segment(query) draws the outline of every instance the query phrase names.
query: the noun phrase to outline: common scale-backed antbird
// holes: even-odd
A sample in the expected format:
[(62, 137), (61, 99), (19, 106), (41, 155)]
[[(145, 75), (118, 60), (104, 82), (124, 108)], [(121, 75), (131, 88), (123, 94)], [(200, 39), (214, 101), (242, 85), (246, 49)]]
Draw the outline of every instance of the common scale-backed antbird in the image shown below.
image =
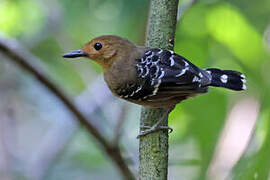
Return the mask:
[[(95, 38), (85, 45), (82, 49), (64, 54), (63, 57), (68, 58), (84, 57), (92, 59), (102, 66), (104, 74), (104, 78), (108, 86), (114, 95), (131, 102), (145, 106), (167, 108), (169, 112), (173, 109), (175, 105), (185, 99), (207, 92), (209, 86), (221, 87), (237, 91), (246, 90), (245, 80), (245, 76), (239, 72), (231, 70), (223, 70), (212, 68), (203, 69), (199, 68), (183, 57), (170, 50), (137, 46), (125, 39), (117, 36), (107, 35)], [(161, 120), (158, 123), (141, 133), (141, 136), (165, 127), (159, 126)]]

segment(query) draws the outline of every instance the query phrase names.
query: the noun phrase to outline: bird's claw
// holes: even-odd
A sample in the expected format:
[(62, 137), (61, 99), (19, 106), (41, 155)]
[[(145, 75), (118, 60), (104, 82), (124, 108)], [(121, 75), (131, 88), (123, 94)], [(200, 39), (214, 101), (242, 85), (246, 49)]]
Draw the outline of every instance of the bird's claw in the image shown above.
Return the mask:
[(139, 138), (146, 135), (150, 134), (159, 130), (168, 130), (168, 133), (172, 133), (173, 131), (173, 129), (168, 126), (155, 126), (155, 125), (151, 127), (151, 126), (142, 125), (141, 128), (146, 129), (146, 130), (140, 132), (140, 134), (136, 137)]

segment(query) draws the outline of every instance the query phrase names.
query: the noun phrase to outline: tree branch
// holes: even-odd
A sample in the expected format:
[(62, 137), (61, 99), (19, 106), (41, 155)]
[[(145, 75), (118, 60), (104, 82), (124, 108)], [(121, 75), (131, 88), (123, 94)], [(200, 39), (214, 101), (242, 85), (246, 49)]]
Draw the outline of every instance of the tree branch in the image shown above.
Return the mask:
[[(27, 177), (30, 177), (30, 179), (38, 180), (43, 179), (45, 175), (55, 161), (57, 157), (63, 150), (66, 146), (69, 141), (79, 127), (77, 122), (71, 121), (72, 117), (68, 117), (68, 119), (66, 119), (62, 122), (53, 125), (53, 127), (48, 131), (43, 139), (30, 158), (30, 164), (27, 169)], [(91, 117), (95, 115), (95, 111), (100, 108), (107, 103), (110, 103), (112, 100), (112, 94), (104, 92), (108, 91), (106, 87), (99, 77), (82, 92), (75, 98), (75, 103), (82, 113), (87, 117)], [(99, 102), (96, 101), (94, 96), (99, 97)], [(90, 88), (95, 90), (95, 92), (90, 91)], [(119, 143), (111, 143), (117, 145), (118, 147)], [(83, 107), (88, 107), (84, 110), (83, 112)], [(96, 124), (92, 122), (95, 126), (97, 128)]]
[(15, 40), (7, 37), (0, 33), (0, 52), (1, 52), (8, 57), (8, 59), (14, 62), (22, 68), (32, 74), (37, 80), (51, 91), (67, 108), (87, 130), (97, 141), (104, 151), (111, 159), (116, 165), (125, 179), (129, 180), (134, 178), (125, 161), (121, 154), (118, 146), (116, 147), (110, 144), (102, 135), (91, 123), (77, 108), (65, 93), (60, 90), (55, 84), (51, 82), (42, 67), (37, 63), (41, 61), (33, 55), (26, 49)]
[[(151, 0), (147, 35), (146, 46), (167, 49), (173, 49), (176, 24), (177, 16), (178, 0)], [(168, 131), (161, 131), (156, 132), (140, 138), (139, 157), (140, 161), (139, 174), (139, 180), (147, 180), (151, 179), (160, 180), (167, 180), (168, 164)], [(145, 125), (152, 126), (162, 118), (166, 117), (166, 121), (161, 125), (168, 125), (168, 118), (167, 116), (168, 110), (163, 109), (159, 108), (150, 108), (142, 107), (141, 118), (140, 124)]]

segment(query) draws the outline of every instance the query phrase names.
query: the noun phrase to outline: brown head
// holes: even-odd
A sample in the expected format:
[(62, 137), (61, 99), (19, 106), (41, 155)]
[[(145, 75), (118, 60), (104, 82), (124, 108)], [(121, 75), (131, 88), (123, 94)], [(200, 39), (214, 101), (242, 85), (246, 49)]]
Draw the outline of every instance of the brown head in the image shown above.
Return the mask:
[(104, 35), (106, 36), (102, 36), (95, 38), (86, 44), (84, 46), (81, 50), (78, 50), (67, 53), (63, 55), (63, 57), (68, 58), (84, 57), (89, 58), (95, 61), (101, 65), (104, 69), (109, 68), (112, 63), (116, 60), (121, 58), (122, 57), (127, 57), (129, 53), (136, 49), (136, 46), (129, 41), (120, 37), (111, 35)]

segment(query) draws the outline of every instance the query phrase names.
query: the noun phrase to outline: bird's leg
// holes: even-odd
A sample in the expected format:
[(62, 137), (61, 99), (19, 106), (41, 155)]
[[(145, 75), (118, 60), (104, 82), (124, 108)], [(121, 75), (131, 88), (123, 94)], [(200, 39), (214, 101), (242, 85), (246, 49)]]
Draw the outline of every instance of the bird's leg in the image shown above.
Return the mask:
[(144, 125), (140, 126), (142, 128), (147, 130), (145, 130), (141, 131), (139, 135), (136, 137), (139, 138), (141, 137), (157, 131), (160, 130), (169, 130), (169, 133), (173, 131), (173, 129), (167, 126), (161, 126), (162, 122), (164, 121), (167, 116), (167, 112), (159, 121), (152, 126), (148, 126)]
[[(173, 129), (168, 126), (159, 126), (160, 129), (168, 129), (170, 134), (172, 131), (173, 133)], [(154, 126), (151, 126), (141, 125), (140, 127), (144, 129), (150, 129)]]
[(169, 108), (168, 112), (164, 114), (162, 118), (156, 123), (152, 126), (141, 125), (140, 127), (144, 129), (148, 129), (147, 130), (141, 131), (139, 135), (136, 137), (139, 138), (141, 137), (157, 131), (160, 130), (168, 130), (170, 134), (173, 130), (173, 129), (168, 126), (163, 126), (161, 125), (169, 114), (174, 108), (174, 107), (171, 108)]

